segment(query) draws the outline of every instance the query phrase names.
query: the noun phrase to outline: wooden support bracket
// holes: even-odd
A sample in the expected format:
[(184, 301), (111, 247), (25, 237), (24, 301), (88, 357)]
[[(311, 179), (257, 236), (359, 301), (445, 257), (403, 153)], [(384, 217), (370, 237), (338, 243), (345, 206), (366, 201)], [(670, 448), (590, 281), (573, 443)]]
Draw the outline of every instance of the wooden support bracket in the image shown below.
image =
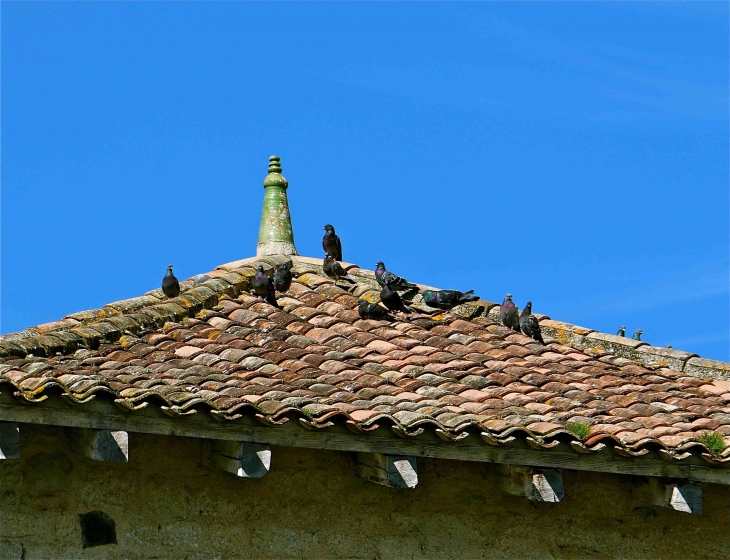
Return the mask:
[(702, 514), (702, 490), (701, 483), (653, 478), (634, 477), (632, 496), (635, 500), (687, 513)]
[(500, 465), (498, 470), (500, 474), (499, 483), (502, 490), (509, 494), (526, 498), (533, 501), (554, 503), (564, 501), (564, 491), (561, 469), (536, 468), (514, 465)]
[(20, 459), (19, 424), (14, 422), (0, 422), (0, 460), (11, 459)]
[(267, 444), (222, 440), (205, 440), (203, 450), (203, 462), (243, 478), (261, 478), (269, 472), (271, 461), (271, 449)]
[(77, 453), (84, 456), (97, 461), (110, 462), (128, 462), (129, 458), (128, 433), (125, 431), (115, 431), (77, 428), (69, 430), (69, 437), (72, 450)]
[(411, 456), (402, 456), (386, 455), (378, 453), (368, 453), (362, 452), (357, 454), (357, 475), (365, 480), (393, 488), (415, 488), (418, 482), (417, 465), (416, 458)]

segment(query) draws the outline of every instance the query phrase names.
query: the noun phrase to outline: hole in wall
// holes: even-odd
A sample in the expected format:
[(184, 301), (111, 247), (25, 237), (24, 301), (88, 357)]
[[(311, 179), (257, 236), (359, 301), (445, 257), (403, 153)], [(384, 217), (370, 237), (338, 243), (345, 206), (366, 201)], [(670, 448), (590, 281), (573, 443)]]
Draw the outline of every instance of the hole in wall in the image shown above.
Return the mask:
[(81, 527), (83, 548), (87, 548), (97, 546), (109, 544), (117, 544), (117, 541), (114, 520), (108, 515), (101, 511), (93, 511), (79, 515)]

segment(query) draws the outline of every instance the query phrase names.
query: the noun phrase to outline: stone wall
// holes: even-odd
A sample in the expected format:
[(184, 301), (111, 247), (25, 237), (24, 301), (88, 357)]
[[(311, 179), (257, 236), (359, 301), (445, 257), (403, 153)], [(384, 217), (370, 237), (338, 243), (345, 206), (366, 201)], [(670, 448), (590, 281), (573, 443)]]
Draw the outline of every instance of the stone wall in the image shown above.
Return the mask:
[[(274, 447), (271, 472), (262, 479), (241, 479), (213, 468), (200, 466), (201, 440), (130, 434), (130, 463), (115, 464), (99, 463), (71, 454), (66, 433), (62, 428), (22, 425), (21, 430), (22, 459), (0, 461), (0, 558), (203, 558), (727, 558), (730, 547), (730, 487), (704, 484), (704, 515), (690, 515), (631, 501), (632, 477), (564, 471), (565, 501), (558, 504), (535, 503), (499, 492), (495, 467), (482, 464), (419, 458), (419, 486), (414, 490), (394, 490), (357, 479), (353, 456), (347, 453)], [(83, 548), (80, 515), (100, 510), (114, 520), (117, 543)]]

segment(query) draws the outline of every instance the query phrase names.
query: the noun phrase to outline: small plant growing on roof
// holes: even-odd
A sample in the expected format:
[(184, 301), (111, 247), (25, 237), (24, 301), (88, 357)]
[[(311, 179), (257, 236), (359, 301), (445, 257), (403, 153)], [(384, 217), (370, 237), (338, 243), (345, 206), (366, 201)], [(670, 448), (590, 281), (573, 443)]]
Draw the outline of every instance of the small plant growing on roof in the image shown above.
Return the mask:
[(567, 424), (566, 428), (579, 439), (582, 440), (587, 436), (590, 430), (590, 426), (588, 424), (580, 422), (575, 422)]
[(705, 432), (700, 434), (697, 439), (703, 443), (707, 448), (711, 455), (718, 456), (724, 450), (726, 446), (724, 437), (719, 432)]

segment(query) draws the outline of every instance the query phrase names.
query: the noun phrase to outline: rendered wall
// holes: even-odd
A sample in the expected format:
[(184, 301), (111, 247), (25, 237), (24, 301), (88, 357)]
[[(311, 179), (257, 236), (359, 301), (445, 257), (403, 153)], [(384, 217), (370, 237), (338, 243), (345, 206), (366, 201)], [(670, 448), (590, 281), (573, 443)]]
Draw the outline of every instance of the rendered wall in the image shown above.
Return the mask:
[[(631, 501), (631, 477), (563, 471), (566, 499), (560, 504), (536, 503), (501, 493), (489, 464), (419, 459), (419, 486), (414, 490), (394, 490), (356, 479), (353, 457), (346, 453), (274, 447), (271, 472), (263, 478), (245, 480), (200, 464), (201, 440), (130, 434), (130, 462), (126, 464), (99, 463), (70, 454), (64, 429), (23, 425), (21, 429), (22, 459), (0, 462), (0, 558), (290, 558), (728, 558), (730, 554), (730, 490), (724, 486), (704, 484), (704, 515), (688, 515)], [(95, 510), (103, 511), (115, 520), (117, 543), (83, 549), (79, 515)]]

